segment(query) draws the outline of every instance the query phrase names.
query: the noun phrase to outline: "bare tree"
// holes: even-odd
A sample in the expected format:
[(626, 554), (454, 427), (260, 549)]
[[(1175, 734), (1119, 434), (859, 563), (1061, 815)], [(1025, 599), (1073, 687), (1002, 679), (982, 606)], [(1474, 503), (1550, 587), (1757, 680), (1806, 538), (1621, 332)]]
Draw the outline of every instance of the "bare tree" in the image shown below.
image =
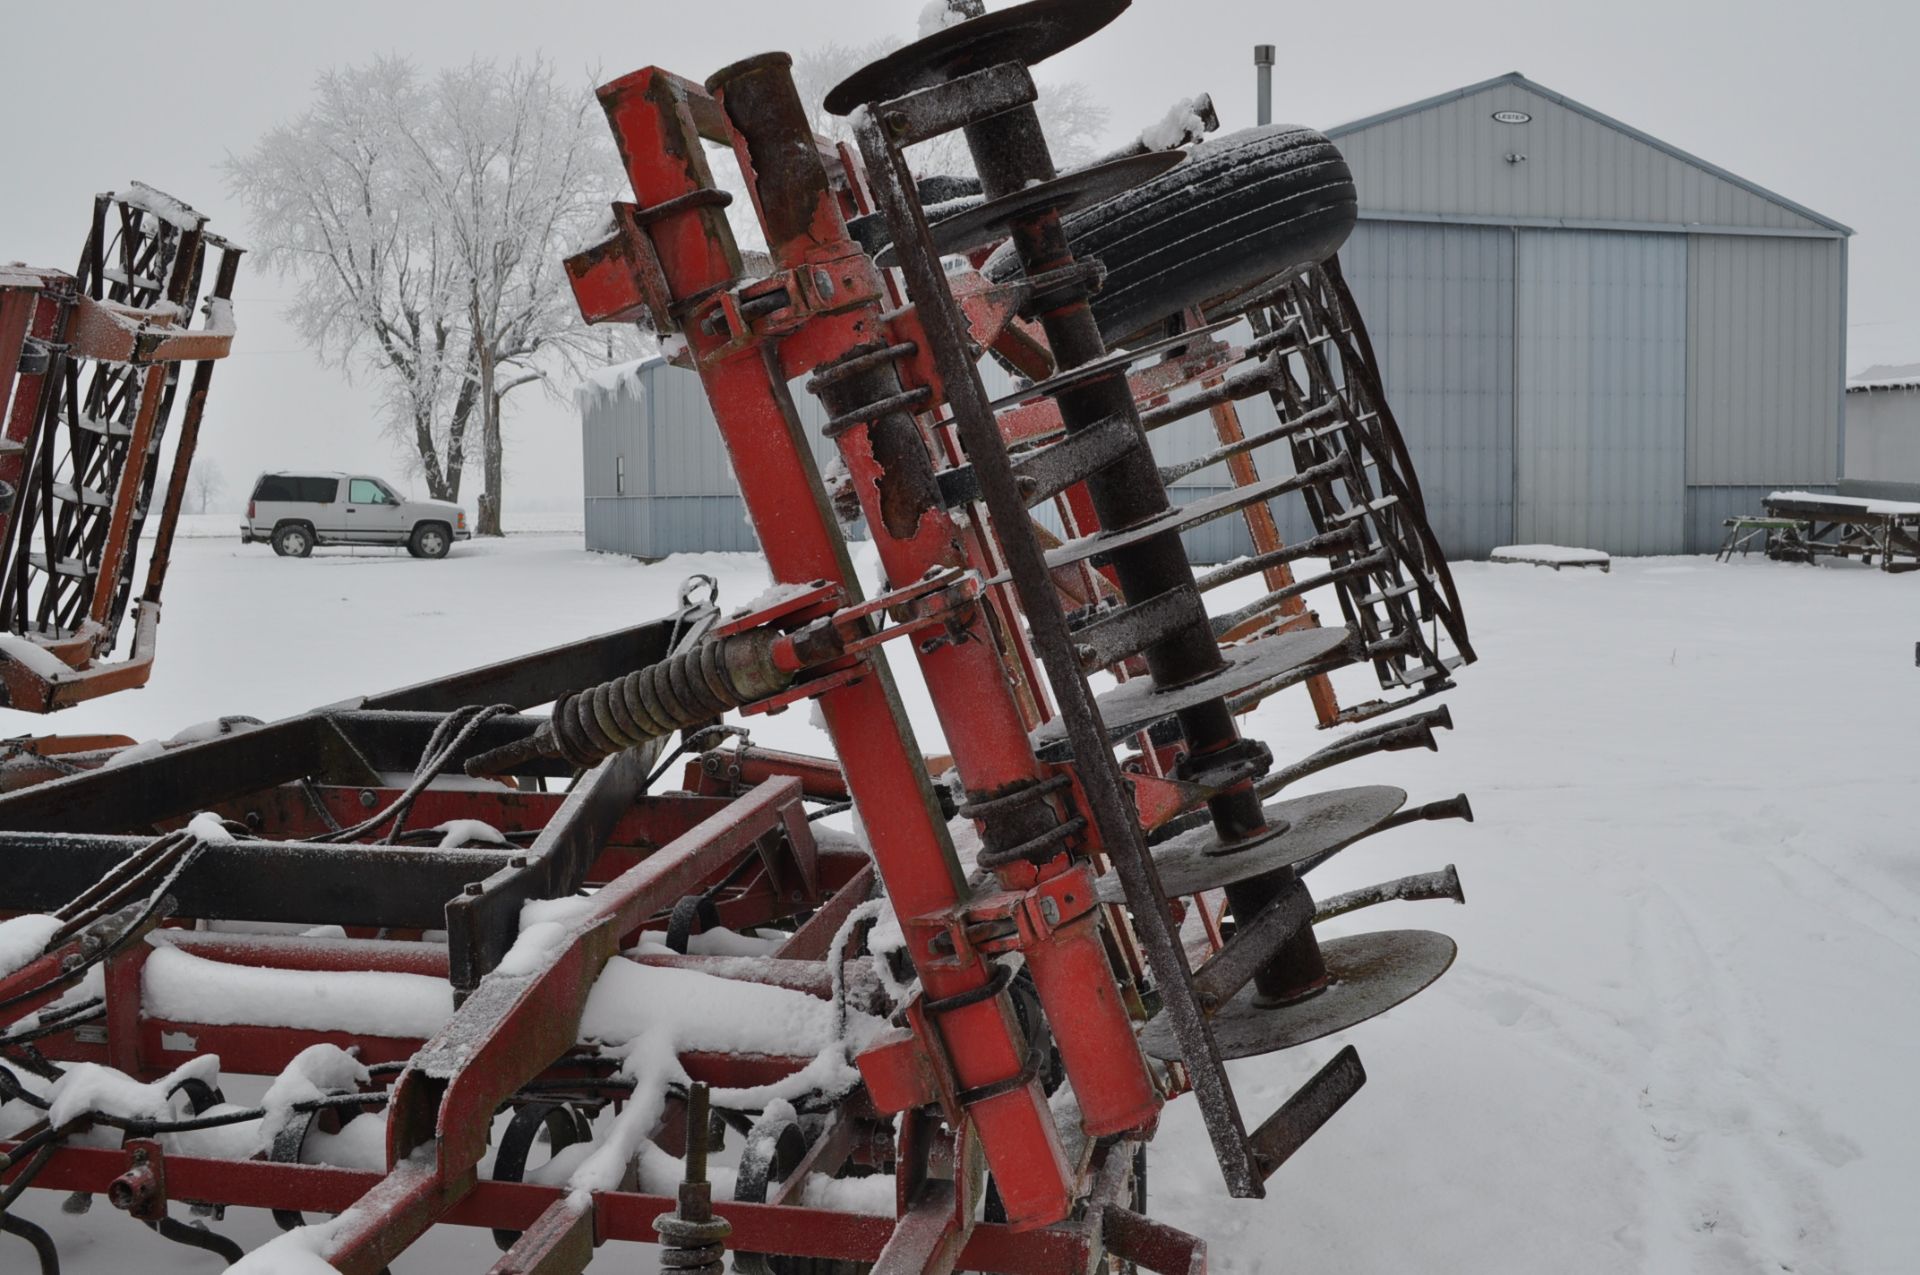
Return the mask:
[(388, 427), (435, 499), (457, 500), (466, 456), (468, 424), (479, 396), (474, 349), (463, 320), (468, 300), (453, 243), (432, 210), (420, 203), (413, 155), (399, 122), (427, 114), (433, 99), (408, 61), (389, 57), (362, 67), (327, 72), (317, 81), (313, 106), (297, 119), (273, 129), (247, 154), (227, 160), (229, 183), (249, 208), (257, 257), (300, 286), (288, 317), (326, 363), (373, 373), (381, 392)]
[(190, 471), (188, 487), (194, 501), (197, 513), (207, 514), (209, 504), (223, 493), (226, 484), (223, 473), (217, 463), (205, 457), (196, 457)]
[(322, 76), (312, 109), (228, 164), (231, 183), (249, 205), (266, 262), (302, 284), (292, 320), (327, 361), (377, 372), (395, 437), (435, 498), (457, 501), (467, 460), (477, 454), (484, 478), (478, 534), (499, 534), (504, 482), (502, 403), (516, 388), (545, 382), (606, 340), (590, 338), (576, 311), (561, 263), (565, 253), (601, 222), (620, 178), (610, 139), (586, 87), (565, 82), (538, 57), (504, 66), (481, 59), (425, 80), (404, 60), (391, 59)]
[(590, 92), (558, 78), (551, 64), (537, 57), (504, 67), (480, 59), (436, 78), (431, 112), (403, 123), (411, 150), (421, 203), (435, 212), (457, 262), (481, 428), (479, 451), (485, 481), (476, 532), (499, 535), (503, 492), (502, 400), (516, 389), (543, 382), (604, 342), (591, 335), (579, 316), (561, 263), (566, 251), (603, 223), (619, 175), (608, 131)]

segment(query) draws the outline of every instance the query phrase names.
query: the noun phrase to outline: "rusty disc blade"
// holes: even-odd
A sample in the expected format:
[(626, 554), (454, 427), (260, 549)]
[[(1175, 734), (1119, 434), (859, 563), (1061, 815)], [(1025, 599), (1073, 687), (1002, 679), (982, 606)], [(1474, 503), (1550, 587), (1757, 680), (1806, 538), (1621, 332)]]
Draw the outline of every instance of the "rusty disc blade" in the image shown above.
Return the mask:
[(1131, 0), (1033, 0), (941, 29), (861, 68), (828, 92), (822, 103), (830, 114), (845, 115), (864, 104), (893, 98), (1011, 60), (1030, 67), (1076, 44), (1109, 24), (1128, 8)]
[[(1294, 798), (1266, 805), (1262, 810), (1270, 827), (1282, 830), (1233, 849), (1224, 848), (1217, 832), (1210, 824), (1179, 835), (1153, 850), (1153, 857), (1164, 893), (1170, 898), (1187, 896), (1237, 883), (1322, 856), (1369, 835), (1401, 809), (1408, 797), (1402, 789), (1386, 786), (1360, 786)], [(1097, 882), (1102, 902), (1125, 903), (1117, 874), (1109, 873)]]
[[(1306, 1000), (1279, 1006), (1261, 1006), (1254, 985), (1248, 984), (1212, 1017), (1211, 1024), (1220, 1056), (1225, 1059), (1252, 1057), (1298, 1046), (1354, 1026), (1399, 1005), (1436, 981), (1451, 966), (1458, 949), (1452, 938), (1429, 930), (1392, 930), (1335, 938), (1320, 947), (1330, 978), (1329, 986)], [(1150, 1021), (1140, 1032), (1140, 1045), (1149, 1055), (1162, 1060), (1178, 1060), (1183, 1054), (1165, 1015)]]
[[(1128, 156), (1084, 168), (973, 207), (931, 225), (928, 230), (937, 251), (943, 255), (961, 254), (1005, 240), (1015, 224), (1050, 210), (1060, 212), (1099, 203), (1162, 174), (1184, 160), (1185, 152), (1174, 150)], [(886, 268), (894, 264), (895, 246), (890, 244), (875, 257), (876, 264)]]

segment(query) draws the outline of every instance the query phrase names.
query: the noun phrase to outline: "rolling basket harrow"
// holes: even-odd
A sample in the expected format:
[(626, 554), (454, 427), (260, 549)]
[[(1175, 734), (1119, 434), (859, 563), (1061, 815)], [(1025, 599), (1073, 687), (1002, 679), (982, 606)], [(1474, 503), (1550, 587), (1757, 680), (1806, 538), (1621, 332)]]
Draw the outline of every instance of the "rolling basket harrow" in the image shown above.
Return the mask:
[[(1473, 650), (1357, 312), (1332, 256), (1353, 220), (1352, 184), (1332, 147), (1307, 130), (1266, 130), (1055, 171), (1027, 68), (1105, 27), (1126, 0), (1038, 0), (952, 25), (869, 66), (828, 95), (858, 145), (817, 140), (782, 53), (740, 61), (700, 84), (648, 67), (599, 90), (637, 198), (615, 208), (615, 235), (567, 264), (589, 321), (649, 323), (703, 380), (776, 588), (724, 617), (708, 581), (690, 580), (673, 614), (631, 629), (267, 724), (246, 721), (109, 769), (81, 753), (61, 778), (23, 769), (0, 800), (0, 909), (19, 914), (0, 941), (0, 1220), (56, 1270), (52, 1240), (9, 1208), (27, 1186), (101, 1196), (159, 1233), (255, 1270), (379, 1272), (436, 1224), (492, 1228), (502, 1272), (578, 1272), (605, 1241), (655, 1241), (671, 1271), (854, 1272), (1205, 1270), (1205, 1242), (1145, 1216), (1145, 1149), (1166, 1103), (1194, 1095), (1230, 1194), (1251, 1198), (1366, 1080), (1347, 1045), (1273, 1113), (1242, 1114), (1223, 1062), (1312, 1043), (1414, 996), (1449, 967), (1452, 940), (1414, 929), (1320, 939), (1315, 922), (1389, 899), (1462, 898), (1453, 868), (1317, 900), (1308, 874), (1356, 841), (1423, 819), (1472, 818), (1464, 797), (1412, 806), (1398, 787), (1289, 789), (1308, 776), (1371, 753), (1433, 747), (1444, 707), (1370, 721), (1444, 689)], [(1247, 709), (1301, 684), (1321, 726), (1356, 726), (1308, 757), (1282, 761), (1238, 728)], [(907, 148), (964, 129), (978, 185), (931, 220)], [(722, 720), (806, 702), (818, 707), (834, 757), (773, 752)], [(772, 268), (746, 279), (705, 144), (738, 158)], [(951, 756), (931, 760), (915, 742), (882, 647), (921, 670)], [(1254, 555), (1196, 574), (1181, 532), (1229, 515), (1246, 519)], [(204, 1223), (229, 1205), (271, 1209), (289, 1233), (249, 1255)], [(1218, 446), (1174, 466), (1155, 458), (1149, 432), (1204, 415)], [(819, 472), (792, 399), (796, 380), (824, 404), (841, 465)], [(845, 516), (865, 522), (885, 580), (864, 597), (848, 555)], [(1232, 487), (1185, 507), (1168, 497), (1179, 477), (1219, 465)], [(1380, 696), (1342, 709), (1329, 675), (1371, 667)], [(1269, 501), (1303, 501), (1316, 534), (1283, 545)], [(1257, 575), (1259, 597), (1211, 615), (1204, 594)], [(222, 1075), (275, 1077), (258, 1104), (227, 1102)], [(988, 355), (1025, 378), (998, 402), (980, 379)], [(1267, 398), (1278, 424), (1246, 433), (1236, 403)], [(1284, 444), (1292, 472), (1262, 477), (1254, 452)], [(1341, 623), (1322, 627), (1305, 595), (1328, 588)], [(822, 819), (852, 807), (857, 838)]]

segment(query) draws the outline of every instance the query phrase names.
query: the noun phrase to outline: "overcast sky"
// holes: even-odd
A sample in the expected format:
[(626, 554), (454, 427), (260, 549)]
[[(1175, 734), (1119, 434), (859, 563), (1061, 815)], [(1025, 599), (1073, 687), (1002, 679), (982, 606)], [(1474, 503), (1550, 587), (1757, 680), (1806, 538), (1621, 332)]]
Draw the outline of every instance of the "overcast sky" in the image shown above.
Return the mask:
[[(1131, 13), (1045, 68), (1041, 78), (1081, 78), (1112, 111), (1112, 142), (1151, 122), (1176, 97), (1210, 90), (1229, 129), (1253, 122), (1252, 44), (1277, 44), (1276, 117), (1324, 127), (1513, 70), (1852, 226), (1849, 365), (1920, 361), (1920, 112), (1911, 55), (1920, 44), (1920, 8), (1893, 0), (1718, 3), (1694, 0), (1497, 3), (1492, 0), (1356, 0), (1293, 5), (1273, 0), (1137, 0)], [(69, 267), (77, 259), (92, 194), (139, 178), (211, 213), (215, 230), (244, 243), (248, 230), (218, 167), (274, 123), (300, 113), (319, 71), (386, 53), (407, 54), (425, 68), (543, 51), (588, 84), (653, 62), (697, 79), (751, 53), (911, 34), (923, 0), (701, 0), (700, 4), (644, 0), (326, 0), (322, 3), (84, 0), (49, 3), (0, 0), (0, 73), (6, 85), (5, 125), (0, 127), (0, 259)], [(263, 467), (363, 468), (399, 476), (400, 467), (372, 421), (369, 391), (320, 366), (278, 316), (292, 283), (243, 269), (237, 309), (242, 334), (231, 362), (217, 374), (203, 446), (228, 475), (231, 504)], [(579, 432), (569, 404), (540, 401), (533, 390), (509, 411), (509, 506), (565, 508), (579, 497)]]

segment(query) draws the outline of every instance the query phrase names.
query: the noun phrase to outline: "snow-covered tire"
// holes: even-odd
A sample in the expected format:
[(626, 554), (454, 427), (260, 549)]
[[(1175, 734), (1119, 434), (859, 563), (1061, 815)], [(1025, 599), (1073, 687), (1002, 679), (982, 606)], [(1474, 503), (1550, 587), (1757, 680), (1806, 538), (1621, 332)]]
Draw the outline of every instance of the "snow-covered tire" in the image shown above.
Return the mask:
[[(1327, 260), (1343, 245), (1357, 219), (1357, 200), (1351, 172), (1337, 148), (1320, 132), (1294, 125), (1268, 125), (1230, 134), (1195, 145), (1183, 163), (1121, 195), (1063, 219), (1075, 255), (1097, 257), (1106, 269), (1105, 284), (1092, 298), (1093, 309), (1108, 344), (1119, 344), (1182, 309), (1228, 299), (1270, 279)], [(996, 281), (1015, 277), (1019, 269), (1009, 244), (1000, 247), (983, 271)]]
[(271, 538), (272, 547), (278, 556), (302, 558), (309, 557), (314, 546), (314, 536), (310, 527), (300, 523), (283, 523), (275, 528)]
[(431, 559), (441, 559), (447, 556), (452, 544), (452, 533), (444, 524), (435, 522), (427, 522), (416, 525), (408, 541), (409, 552), (416, 558)]

